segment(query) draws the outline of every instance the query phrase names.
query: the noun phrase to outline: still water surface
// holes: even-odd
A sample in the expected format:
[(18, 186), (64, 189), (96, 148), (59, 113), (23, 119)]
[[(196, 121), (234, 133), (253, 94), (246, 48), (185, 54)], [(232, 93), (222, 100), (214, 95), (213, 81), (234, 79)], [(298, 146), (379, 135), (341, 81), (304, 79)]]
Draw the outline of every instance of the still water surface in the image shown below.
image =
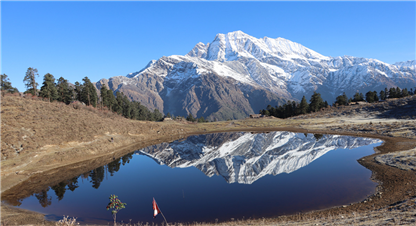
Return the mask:
[(183, 140), (160, 144), (135, 151), (109, 164), (83, 174), (79, 176), (52, 186), (21, 201), (20, 208), (46, 213), (50, 219), (62, 219), (62, 215), (76, 216), (78, 222), (102, 224), (106, 224), (112, 221), (111, 213), (106, 208), (110, 194), (115, 194), (128, 205), (117, 214), (117, 221), (122, 222), (148, 222), (161, 223), (164, 219), (160, 216), (153, 220), (152, 200), (153, 196), (169, 222), (210, 222), (240, 219), (268, 217), (330, 207), (359, 201), (374, 192), (376, 184), (370, 180), (371, 171), (360, 165), (356, 160), (364, 156), (374, 153), (373, 148), (381, 144), (381, 140), (333, 135), (301, 134), (285, 132), (257, 133), (236, 132), (193, 136)]

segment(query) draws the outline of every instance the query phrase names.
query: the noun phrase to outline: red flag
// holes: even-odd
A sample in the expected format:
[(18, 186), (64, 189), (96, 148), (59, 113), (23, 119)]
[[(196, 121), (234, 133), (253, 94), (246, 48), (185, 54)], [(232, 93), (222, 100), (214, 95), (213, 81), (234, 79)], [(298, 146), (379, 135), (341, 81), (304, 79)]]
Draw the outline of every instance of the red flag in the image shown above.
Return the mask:
[(154, 214), (154, 218), (156, 218), (156, 215), (160, 213), (160, 210), (154, 198), (153, 199), (153, 206)]

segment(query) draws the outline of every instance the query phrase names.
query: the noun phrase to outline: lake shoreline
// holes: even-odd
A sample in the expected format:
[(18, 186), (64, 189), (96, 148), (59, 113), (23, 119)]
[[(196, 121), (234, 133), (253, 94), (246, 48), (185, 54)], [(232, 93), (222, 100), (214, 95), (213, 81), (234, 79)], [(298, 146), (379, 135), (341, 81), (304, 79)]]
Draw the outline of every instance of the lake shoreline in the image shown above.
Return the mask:
[[(375, 148), (378, 153), (358, 159), (359, 163), (372, 171), (372, 180), (378, 183), (375, 193), (360, 202), (345, 206), (333, 207), (327, 209), (310, 211), (305, 213), (300, 214), (311, 217), (322, 217), (326, 215), (338, 215), (347, 214), (353, 212), (361, 212), (371, 210), (380, 209), (395, 203), (406, 200), (415, 195), (414, 186), (416, 183), (416, 177), (411, 172), (405, 171), (382, 164), (375, 161), (375, 157), (387, 153), (411, 149), (415, 145), (416, 141), (403, 138), (400, 139), (367, 134), (368, 135), (360, 134), (360, 137), (376, 138), (382, 140), (383, 144)], [(70, 174), (64, 177), (69, 179), (85, 171), (86, 169), (91, 170), (109, 162), (113, 161), (114, 158), (118, 158), (128, 153), (133, 149), (137, 149), (162, 142), (171, 142), (172, 138), (167, 139), (159, 139), (147, 141), (140, 144), (132, 144), (120, 151), (114, 152), (109, 150), (107, 154), (95, 159), (91, 159), (48, 170), (42, 171), (48, 173), (48, 178), (54, 178), (53, 173), (69, 172), (66, 167), (71, 168)], [(254, 132), (287, 131), (305, 133), (332, 134), (340, 135), (357, 136), (357, 134), (349, 133), (335, 133), (331, 131), (315, 130), (307, 130), (299, 128), (288, 128), (283, 127), (275, 128), (235, 129), (219, 130), (210, 132), (210, 133), (225, 132), (235, 132), (239, 131)], [(7, 209), (3, 207), (6, 204), (2, 204), (2, 215), (9, 215), (15, 212), (19, 212), (19, 215), (27, 215), (31, 222), (37, 214), (43, 215), (43, 214), (30, 211), (21, 211), (21, 209), (8, 206)], [(39, 180), (40, 184), (31, 185), (35, 190), (54, 183), (58, 183), (63, 177), (58, 177), (58, 181)], [(292, 220), (299, 217), (299, 215), (290, 215), (267, 219), (267, 221), (271, 221), (279, 219)], [(8, 190), (19, 191), (21, 186), (26, 187), (25, 180)], [(206, 134), (202, 133), (193, 132), (181, 135), (180, 138), (184, 138), (193, 135)], [(46, 177), (42, 174), (32, 175), (29, 177), (32, 181), (36, 181), (40, 177)], [(30, 193), (19, 193), (17, 199), (22, 199)], [(2, 195), (9, 195), (7, 190), (2, 192)], [(74, 169), (72, 165), (79, 165), (78, 170)], [(44, 224), (45, 220), (40, 220), (36, 223)], [(403, 193), (400, 191), (412, 191), (412, 193)], [(21, 223), (25, 223), (24, 219)]]
[[(285, 131), (305, 133), (332, 134), (373, 138), (383, 140), (383, 144), (376, 148), (375, 154), (361, 158), (358, 162), (365, 167), (372, 171), (372, 179), (379, 183), (376, 192), (360, 202), (349, 205), (320, 210), (311, 211), (304, 213), (267, 219), (264, 222), (297, 221), (303, 218), (316, 218), (355, 213), (363, 213), (367, 211), (376, 211), (410, 199), (416, 196), (416, 176), (414, 171), (408, 171), (383, 164), (375, 160), (375, 157), (384, 154), (410, 150), (416, 148), (416, 135), (402, 137), (403, 131), (387, 130), (387, 135), (380, 134), (377, 126), (381, 125), (396, 129), (398, 125), (410, 125), (410, 131), (415, 130), (416, 120), (406, 120), (371, 118), (361, 116), (321, 118), (315, 113), (300, 119), (278, 119), (274, 118), (254, 119), (248, 119), (197, 124), (193, 123), (172, 121), (164, 122), (146, 122), (115, 118), (119, 121), (99, 119), (104, 123), (112, 123), (109, 127), (77, 134), (70, 140), (65, 140), (58, 142), (53, 139), (46, 139), (39, 143), (41, 147), (1, 161), (1, 186), (2, 196), (13, 191), (19, 191), (19, 186), (28, 186), (24, 183), (36, 181), (37, 178), (44, 178), (45, 173), (51, 175), (64, 169), (68, 178), (79, 172), (95, 168), (98, 164), (102, 165), (108, 163), (132, 150), (164, 142), (168, 142), (194, 135), (210, 133), (243, 131), (250, 132)], [(8, 224), (44, 224), (44, 220), (37, 221), (32, 217), (24, 217), (28, 212), (13, 207), (5, 206), (2, 202), (2, 222), (8, 222)], [(46, 108), (64, 109), (62, 111), (72, 111), (69, 106), (39, 101), (34, 101)], [(38, 180), (40, 182), (30, 185), (35, 190), (47, 185), (55, 181)], [(9, 115), (2, 113), (2, 130), (8, 132), (3, 122), (8, 122)], [(43, 122), (33, 119), (25, 119), (35, 126)], [(93, 116), (85, 121), (93, 121), (95, 116), (92, 112), (82, 112)], [(3, 105), (5, 101), (3, 97), (2, 104), (2, 111), (7, 110), (7, 106)], [(15, 193), (23, 197), (29, 193)], [(32, 100), (23, 100), (23, 106)], [(16, 215), (19, 215), (19, 221), (13, 221)], [(10, 114), (10, 118), (15, 118), (16, 114)], [(7, 140), (2, 133), (2, 141)], [(10, 100), (11, 101), (22, 101), (21, 99)], [(80, 166), (74, 168), (74, 164)]]

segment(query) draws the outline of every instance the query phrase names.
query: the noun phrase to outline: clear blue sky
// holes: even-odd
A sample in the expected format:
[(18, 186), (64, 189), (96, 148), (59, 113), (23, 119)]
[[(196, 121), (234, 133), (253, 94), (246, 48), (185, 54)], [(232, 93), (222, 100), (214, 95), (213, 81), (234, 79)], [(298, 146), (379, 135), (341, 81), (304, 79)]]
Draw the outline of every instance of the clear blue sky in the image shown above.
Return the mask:
[(416, 2), (223, 2), (52, 2), (9, 2), (1, 1), (1, 72), (8, 75), (13, 85), (21, 91), (25, 91), (23, 80), (27, 67), (36, 67), (39, 72), (38, 82), (41, 86), (45, 73), (52, 73), (57, 80), (61, 76), (73, 83), (87, 76), (94, 82), (100, 79), (140, 71), (150, 60), (171, 55), (186, 55), (197, 42), (207, 43), (212, 41), (217, 33), (224, 33), (240, 30), (254, 37), (261, 38), (265, 36), (273, 38), (282, 37), (301, 44), (317, 52), (327, 56), (341, 56), (346, 55), (378, 59), (387, 63), (411, 60), (415, 59), (415, 19)]

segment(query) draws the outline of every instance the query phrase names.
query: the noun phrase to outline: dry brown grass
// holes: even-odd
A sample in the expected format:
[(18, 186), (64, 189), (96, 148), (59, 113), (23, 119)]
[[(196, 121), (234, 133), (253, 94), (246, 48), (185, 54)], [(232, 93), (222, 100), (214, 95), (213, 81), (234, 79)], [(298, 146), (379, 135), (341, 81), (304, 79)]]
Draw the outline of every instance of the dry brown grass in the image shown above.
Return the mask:
[[(194, 134), (230, 131), (259, 131), (286, 130), (300, 132), (337, 132), (345, 134), (380, 136), (416, 138), (415, 120), (398, 120), (394, 118), (386, 117), (392, 114), (407, 117), (408, 106), (401, 100), (394, 100), (376, 105), (342, 107), (289, 119), (250, 119), (209, 123), (193, 123), (172, 121), (164, 122), (146, 122), (129, 120), (108, 111), (81, 106), (67, 105), (55, 102), (51, 103), (35, 98), (24, 99), (15, 95), (5, 95), (1, 101), (1, 124), (2, 128), (1, 141), (2, 191), (35, 175), (42, 175), (43, 171), (54, 169), (66, 165), (102, 156), (119, 154), (121, 148), (138, 142), (142, 145), (149, 145), (166, 141), (167, 142)], [(406, 211), (413, 214), (413, 219), (397, 210), (361, 211), (355, 214), (338, 214), (323, 216), (312, 213), (308, 213), (296, 216), (287, 216), (271, 219), (249, 220), (244, 221), (236, 219), (232, 221), (221, 223), (223, 225), (334, 225), (392, 225), (400, 223), (413, 223), (415, 212), (411, 208)], [(394, 111), (395, 106), (401, 109), (398, 113)], [(415, 103), (413, 99), (404, 101), (408, 103)], [(114, 137), (115, 142), (110, 142), (110, 137)], [(211, 224), (197, 223), (195, 225), (209, 225)], [(378, 109), (384, 109), (379, 115)], [(361, 224), (357, 219), (364, 219)], [(11, 211), (11, 217), (15, 212)], [(391, 216), (388, 220), (385, 216)]]

